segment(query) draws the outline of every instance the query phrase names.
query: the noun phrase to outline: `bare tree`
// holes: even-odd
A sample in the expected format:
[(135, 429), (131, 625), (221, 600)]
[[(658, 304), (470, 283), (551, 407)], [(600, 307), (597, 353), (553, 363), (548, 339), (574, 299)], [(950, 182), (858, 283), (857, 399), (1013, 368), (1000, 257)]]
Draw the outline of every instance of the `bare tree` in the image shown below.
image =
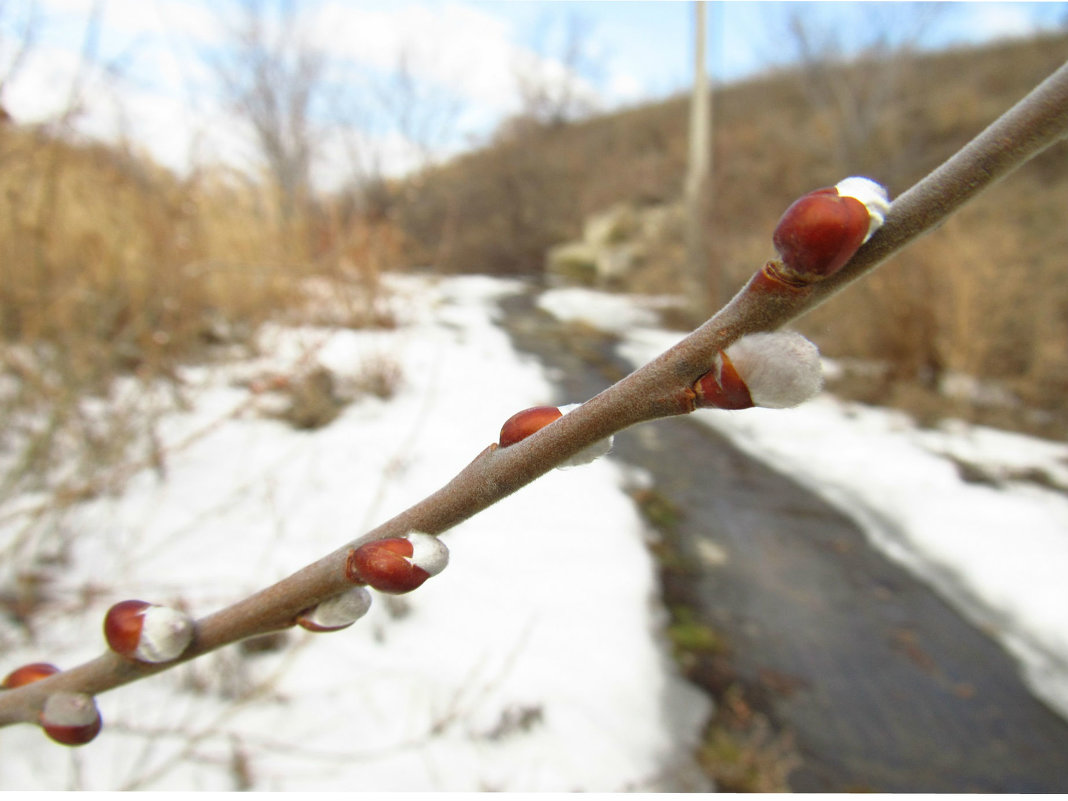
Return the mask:
[(309, 42), (303, 32), (294, 0), (279, 0), (273, 3), (245, 0), (239, 25), (230, 27), (232, 41), (229, 54), (212, 59), (212, 65), (221, 82), (226, 100), (235, 112), (245, 119), (254, 132), (261, 154), (279, 191), (279, 210), (284, 224), (290, 222), (308, 198), (315, 137), (312, 115), (316, 102), (323, 90), (325, 59)]
[[(894, 102), (903, 90), (912, 52), (940, 11), (939, 4), (924, 3), (878, 4), (860, 4), (856, 11), (862, 17), (849, 31), (824, 26), (795, 10), (789, 17), (786, 41), (793, 43), (794, 54), (804, 73), (803, 86), (813, 107), (828, 110), (832, 116), (836, 162), (848, 170), (861, 171), (869, 168), (871, 139), (877, 130), (887, 135), (887, 110), (896, 107)], [(865, 45), (852, 55), (846, 52), (842, 36), (864, 37)], [(848, 57), (858, 64), (879, 65), (871, 68), (843, 69)], [(887, 165), (880, 162), (881, 175), (887, 179)]]
[(451, 138), (462, 108), (462, 103), (458, 96), (443, 89), (438, 82), (429, 83), (425, 80), (426, 62), (422, 71), (416, 61), (415, 43), (408, 42), (402, 45), (397, 55), (394, 68), (387, 77), (377, 88), (376, 95), (388, 122), (415, 149), (418, 169), (432, 164), (436, 150)]
[(515, 66), (514, 70), (517, 89), (522, 105), (521, 116), (543, 125), (559, 126), (592, 110), (591, 98), (583, 92), (579, 72), (591, 67), (592, 59), (588, 45), (591, 27), (589, 22), (571, 14), (563, 23), (562, 37), (556, 47), (550, 46), (547, 24), (543, 23), (534, 54), (528, 60)]
[[(4, 90), (12, 79), (17, 75), (34, 45), (37, 28), (37, 18), (36, 7), (31, 5), (21, 16), (12, 13), (9, 2), (0, 2), (0, 123), (10, 118), (3, 104)], [(12, 20), (11, 28), (15, 31), (15, 35), (9, 39), (4, 34), (4, 24), (8, 19)]]
[(444, 72), (436, 55), (414, 39), (401, 41), (391, 69), (383, 75), (362, 69), (358, 66), (341, 64), (343, 71), (332, 84), (329, 105), (343, 149), (351, 165), (353, 183), (373, 187), (381, 185), (389, 172), (422, 170), (434, 164), (454, 137), (458, 120), (464, 107), (463, 99), (449, 87), (451, 76)]

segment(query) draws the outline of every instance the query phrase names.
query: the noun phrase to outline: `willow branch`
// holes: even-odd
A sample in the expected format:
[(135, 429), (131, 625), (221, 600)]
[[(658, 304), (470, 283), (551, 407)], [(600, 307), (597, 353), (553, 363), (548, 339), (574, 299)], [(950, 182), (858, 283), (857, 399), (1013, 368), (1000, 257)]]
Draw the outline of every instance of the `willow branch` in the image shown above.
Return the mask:
[(692, 411), (692, 384), (709, 369), (717, 353), (745, 334), (774, 330), (814, 308), (940, 224), (971, 199), (1068, 134), (1068, 68), (1065, 64), (956, 154), (892, 203), (883, 225), (845, 267), (827, 279), (807, 286), (769, 289), (765, 271), (761, 271), (719, 312), (672, 348), (563, 417), (507, 449), (490, 445), (441, 489), (385, 523), (272, 586), (196, 622), (193, 644), (179, 659), (159, 665), (132, 662), (109, 652), (87, 663), (17, 689), (0, 692), (0, 725), (35, 720), (47, 696), (58, 691), (96, 694), (157, 673), (239, 640), (292, 626), (299, 613), (352, 587), (344, 569), (351, 549), (372, 540), (402, 536), (413, 530), (439, 535), (529, 483), (577, 453), (608, 436), (641, 422)]

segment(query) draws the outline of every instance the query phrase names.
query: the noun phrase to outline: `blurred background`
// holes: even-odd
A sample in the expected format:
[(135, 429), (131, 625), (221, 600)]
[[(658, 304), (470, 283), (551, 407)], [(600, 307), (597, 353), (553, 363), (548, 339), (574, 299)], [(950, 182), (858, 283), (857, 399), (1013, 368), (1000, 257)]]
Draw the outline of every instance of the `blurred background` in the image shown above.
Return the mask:
[[(697, 294), (697, 302), (677, 308), (668, 322), (687, 330), (726, 299), (772, 254), (768, 235), (782, 211), (801, 193), (852, 174), (869, 175), (898, 195), (948, 157), (1068, 58), (1068, 3), (708, 3), (700, 16), (691, 2), (346, 2), (342, 0), (0, 0), (0, 503), (48, 491), (48, 504), (63, 506), (120, 486), (131, 471), (152, 462), (155, 421), (184, 402), (178, 366), (254, 353), (258, 328), (268, 321), (374, 329), (394, 326), (384, 274), (414, 270), (487, 274), (653, 295)], [(1068, 158), (1062, 144), (1039, 156), (1012, 177), (841, 298), (801, 320), (798, 326), (840, 365), (831, 389), (842, 397), (902, 408), (923, 423), (952, 417), (1056, 439), (1068, 433), (1068, 225)], [(110, 394), (116, 377), (173, 389), (169, 404), (148, 407)], [(396, 365), (385, 359), (365, 372), (370, 392), (388, 398), (397, 382)], [(298, 427), (324, 425), (312, 378), (309, 404), (294, 411)], [(26, 615), (26, 588), (4, 590), (10, 614)], [(695, 61), (708, 86), (695, 96)], [(695, 108), (705, 127), (695, 151)], [(696, 209), (702, 235), (695, 241), (689, 225)]]

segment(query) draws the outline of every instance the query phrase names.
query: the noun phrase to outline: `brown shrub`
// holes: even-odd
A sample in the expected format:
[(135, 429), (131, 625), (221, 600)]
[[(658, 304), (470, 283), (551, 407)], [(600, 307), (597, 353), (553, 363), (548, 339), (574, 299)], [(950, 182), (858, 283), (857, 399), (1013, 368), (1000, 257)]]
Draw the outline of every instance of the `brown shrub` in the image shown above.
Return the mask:
[(369, 221), (342, 198), (325, 199), (291, 220), (278, 220), (270, 193), (248, 177), (226, 170), (202, 171), (182, 180), (139, 154), (100, 145), (73, 143), (42, 130), (7, 125), (0, 128), (0, 370), (5, 390), (0, 396), (0, 416), (6, 424), (0, 453), (11, 470), (0, 478), (0, 496), (60, 464), (77, 464), (85, 482), (102, 465), (118, 461), (151, 424), (129, 405), (99, 403), (91, 420), (83, 410), (87, 394), (108, 398), (113, 379), (120, 374), (134, 375), (147, 385), (158, 380), (175, 383), (177, 364), (208, 357), (217, 345), (247, 345), (258, 324), (272, 315), (305, 311), (306, 287), (314, 287), (316, 305), (334, 301), (333, 324), (364, 326), (390, 322), (379, 291), (379, 273), (394, 266), (400, 240), (395, 227), (385, 220)]

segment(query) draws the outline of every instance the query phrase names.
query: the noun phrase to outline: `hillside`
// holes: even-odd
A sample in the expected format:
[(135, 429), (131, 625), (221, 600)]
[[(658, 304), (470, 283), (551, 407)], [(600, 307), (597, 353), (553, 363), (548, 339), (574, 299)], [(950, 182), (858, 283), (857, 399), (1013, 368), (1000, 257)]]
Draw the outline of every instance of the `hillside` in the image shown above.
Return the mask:
[[(877, 362), (885, 367), (850, 376), (840, 389), (862, 399), (900, 405), (931, 419), (950, 413), (1053, 436), (1068, 430), (1068, 277), (1064, 268), (1068, 242), (1063, 210), (1068, 207), (1068, 145), (1046, 152), (878, 273), (800, 323), (829, 356)], [(955, 151), (1061, 64), (1068, 53), (1068, 34), (893, 60), (777, 73), (717, 89), (713, 95), (713, 193), (707, 217), (710, 268), (727, 296), (771, 254), (769, 234), (780, 213), (800, 193), (850, 174), (869, 174), (897, 195)], [(687, 98), (681, 97), (554, 128), (514, 119), (489, 146), (421, 175), (400, 189), (396, 213), (407, 240), (409, 260), (451, 271), (540, 276), (548, 248), (579, 236), (586, 218), (623, 201), (640, 207), (679, 199), (686, 162)], [(631, 276), (622, 289), (670, 293), (678, 287), (677, 272), (653, 264)], [(971, 378), (988, 382), (978, 390)]]

